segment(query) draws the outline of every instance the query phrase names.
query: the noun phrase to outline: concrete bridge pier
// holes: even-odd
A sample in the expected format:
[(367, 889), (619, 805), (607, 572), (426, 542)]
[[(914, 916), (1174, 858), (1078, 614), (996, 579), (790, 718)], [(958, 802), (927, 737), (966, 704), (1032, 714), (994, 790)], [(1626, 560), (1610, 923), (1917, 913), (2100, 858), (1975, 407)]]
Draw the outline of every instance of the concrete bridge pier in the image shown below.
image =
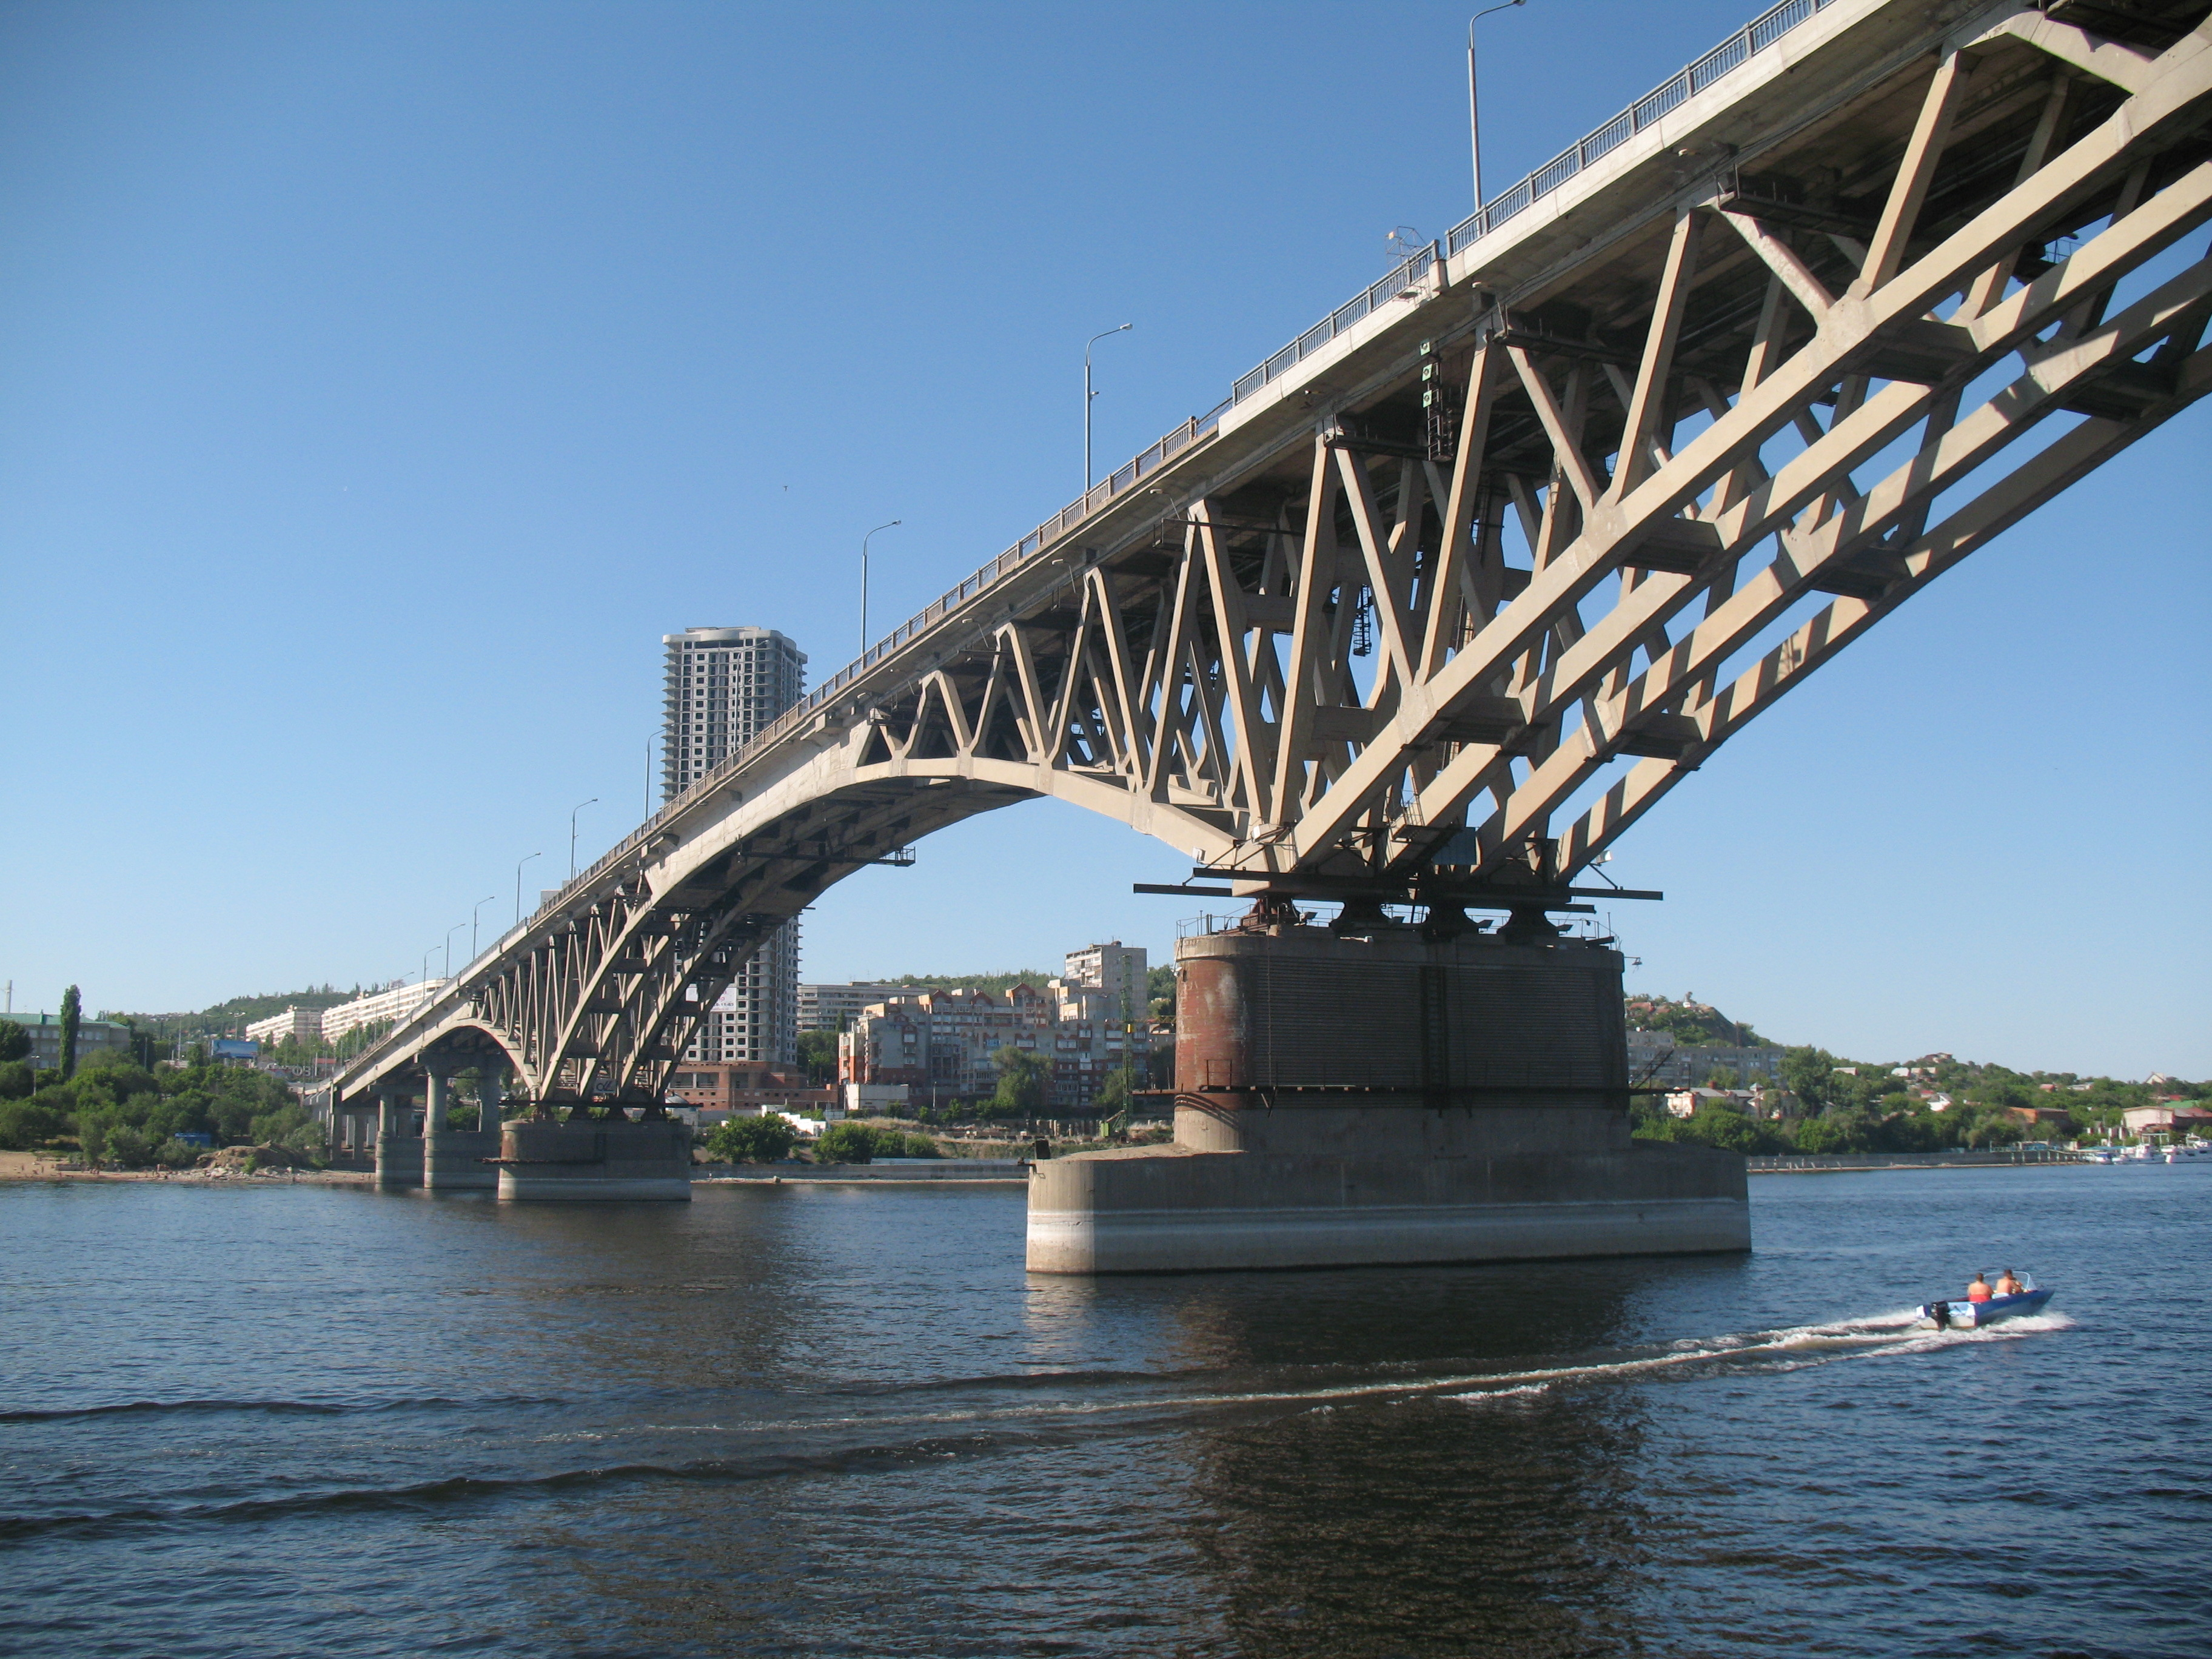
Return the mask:
[(415, 1188), (423, 1184), (423, 1144), (420, 1136), (411, 1133), (410, 1097), (401, 1093), (396, 1085), (384, 1085), (377, 1088), (378, 1122), (375, 1152), (376, 1183), (380, 1188)]
[(647, 1200), (690, 1202), (691, 1196), (690, 1128), (679, 1120), (653, 1116), (635, 1123), (617, 1109), (595, 1120), (580, 1105), (566, 1122), (546, 1116), (509, 1121), (501, 1131), (496, 1187), (501, 1201), (601, 1202)]
[(432, 1070), (428, 1074), (422, 1151), (423, 1186), (436, 1191), (497, 1190), (498, 1171), (492, 1161), (501, 1154), (500, 1137), (495, 1127), (487, 1134), (481, 1127), (475, 1130), (455, 1130), (447, 1127), (453, 1097), (451, 1070)]
[(1170, 1146), (1088, 1152), (1032, 1167), (1026, 1261), (1031, 1271), (1073, 1274), (1415, 1263), (1741, 1251), (1750, 1246), (1744, 1160), (1739, 1154), (1631, 1139), (1620, 954), (1518, 920), (1504, 937), (1472, 931), (1441, 939), (1381, 919), (1359, 935), (1255, 918), (1241, 928), (1178, 943), (1176, 1138)]

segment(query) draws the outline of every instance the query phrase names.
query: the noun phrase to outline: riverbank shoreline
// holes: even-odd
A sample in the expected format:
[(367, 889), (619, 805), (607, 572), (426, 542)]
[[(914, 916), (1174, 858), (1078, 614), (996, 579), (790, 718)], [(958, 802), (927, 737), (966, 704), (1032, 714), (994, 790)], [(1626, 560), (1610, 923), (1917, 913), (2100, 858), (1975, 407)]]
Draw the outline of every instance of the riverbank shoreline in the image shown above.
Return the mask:
[(694, 1184), (778, 1185), (782, 1184), (902, 1184), (1027, 1186), (1028, 1171), (1026, 1161), (949, 1158), (908, 1163), (817, 1165), (790, 1164), (751, 1167), (746, 1173), (738, 1173), (738, 1165), (708, 1166), (711, 1173), (694, 1173)]
[(40, 1158), (33, 1153), (0, 1152), (0, 1182), (70, 1183), (156, 1183), (212, 1187), (255, 1184), (363, 1185), (374, 1183), (374, 1171), (368, 1170), (272, 1170), (249, 1175), (229, 1170), (103, 1170), (58, 1168), (52, 1158)]
[[(905, 1165), (753, 1166), (748, 1173), (738, 1173), (738, 1166), (703, 1166), (691, 1176), (695, 1185), (860, 1185), (910, 1184), (1010, 1187), (1028, 1185), (1028, 1165), (1022, 1160), (945, 1159), (940, 1162)], [(249, 1175), (229, 1170), (94, 1170), (59, 1169), (52, 1159), (29, 1152), (0, 1152), (0, 1182), (151, 1182), (205, 1187), (283, 1183), (331, 1186), (374, 1186), (372, 1169), (270, 1170)], [(2001, 1153), (1773, 1155), (1746, 1157), (1747, 1175), (1871, 1173), (1928, 1170), (2029, 1169), (2067, 1165), (2086, 1166), (2075, 1154), (2040, 1152), (2027, 1155)]]
[(1865, 1172), (1927, 1170), (1967, 1170), (2046, 1168), (2063, 1165), (2086, 1166), (2084, 1159), (2071, 1152), (2038, 1152), (2025, 1154), (2008, 1152), (1785, 1154), (1746, 1156), (1747, 1175)]

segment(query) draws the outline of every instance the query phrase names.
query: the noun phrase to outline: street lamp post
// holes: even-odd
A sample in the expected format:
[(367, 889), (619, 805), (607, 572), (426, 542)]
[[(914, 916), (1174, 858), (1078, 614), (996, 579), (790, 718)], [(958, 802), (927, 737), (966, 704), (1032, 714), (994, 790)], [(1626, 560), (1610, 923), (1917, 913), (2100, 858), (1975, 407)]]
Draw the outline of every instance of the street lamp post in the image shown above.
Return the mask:
[(527, 863), (544, 855), (542, 852), (531, 854), (518, 862), (515, 883), (515, 908), (514, 922), (519, 927), (521, 914), (520, 906), (522, 886), (522, 869)]
[(1091, 486), (1093, 473), (1091, 430), (1091, 404), (1096, 394), (1092, 386), (1092, 366), (1091, 351), (1097, 341), (1132, 329), (1133, 324), (1126, 323), (1092, 337), (1086, 343), (1085, 356), (1084, 441), (1085, 458), (1085, 493), (1086, 496)]
[(471, 927), (471, 961), (474, 962), (478, 953), (478, 919), (483, 903), (493, 902), (496, 898), (495, 894), (478, 901), (472, 909)]
[(443, 975), (446, 981), (450, 984), (451, 977), (450, 947), (453, 936), (463, 927), (471, 924), (455, 924), (449, 931), (445, 939)]
[(573, 881), (576, 874), (575, 848), (577, 838), (577, 817), (584, 806), (598, 803), (599, 798), (593, 798), (572, 808), (571, 826), (571, 855), (568, 880)]
[(860, 641), (859, 659), (865, 659), (869, 644), (867, 619), (869, 568), (869, 542), (874, 533), (878, 533), (882, 529), (901, 526), (902, 520), (893, 520), (875, 527), (864, 536), (861, 559)]
[(428, 963), (430, 957), (438, 953), (438, 947), (431, 947), (424, 955), (422, 964), (421, 981), (427, 985), (428, 975)]
[(1471, 158), (1475, 211), (1480, 214), (1484, 203), (1480, 151), (1475, 35), (1475, 24), (1481, 17), (1524, 4), (1526, 0), (1504, 0), (1504, 3), (1492, 6), (1474, 15), (1469, 20), (1467, 53)]

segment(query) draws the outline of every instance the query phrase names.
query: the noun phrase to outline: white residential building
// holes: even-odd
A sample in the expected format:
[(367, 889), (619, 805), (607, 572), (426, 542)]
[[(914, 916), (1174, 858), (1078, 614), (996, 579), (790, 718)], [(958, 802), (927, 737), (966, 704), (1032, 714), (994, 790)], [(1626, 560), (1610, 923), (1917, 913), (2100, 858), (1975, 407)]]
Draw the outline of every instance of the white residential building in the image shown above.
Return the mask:
[(402, 981), (322, 1012), (319, 1031), (324, 1039), (334, 1042), (352, 1030), (375, 1023), (404, 1021), (434, 999), (447, 982), (444, 979), (427, 979), (410, 984)]
[(289, 1007), (281, 1013), (246, 1024), (244, 1036), (249, 1040), (271, 1046), (289, 1040), (313, 1044), (323, 1037), (323, 1011)]
[[(672, 801), (763, 731), (803, 696), (805, 657), (793, 641), (775, 630), (756, 627), (694, 628), (665, 636), (665, 690), (663, 738), (664, 801)], [(799, 926), (795, 918), (772, 932), (715, 1003), (683, 1057), (689, 1061), (757, 1060), (795, 1064), (799, 994)]]

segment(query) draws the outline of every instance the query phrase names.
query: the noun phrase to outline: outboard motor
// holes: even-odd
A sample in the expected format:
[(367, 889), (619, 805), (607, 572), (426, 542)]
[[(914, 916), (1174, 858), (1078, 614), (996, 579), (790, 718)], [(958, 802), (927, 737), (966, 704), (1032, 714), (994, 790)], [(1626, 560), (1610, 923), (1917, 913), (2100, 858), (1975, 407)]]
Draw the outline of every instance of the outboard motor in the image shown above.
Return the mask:
[(1950, 1304), (1947, 1300), (1929, 1304), (1925, 1311), (1937, 1329), (1949, 1328), (1950, 1324)]

